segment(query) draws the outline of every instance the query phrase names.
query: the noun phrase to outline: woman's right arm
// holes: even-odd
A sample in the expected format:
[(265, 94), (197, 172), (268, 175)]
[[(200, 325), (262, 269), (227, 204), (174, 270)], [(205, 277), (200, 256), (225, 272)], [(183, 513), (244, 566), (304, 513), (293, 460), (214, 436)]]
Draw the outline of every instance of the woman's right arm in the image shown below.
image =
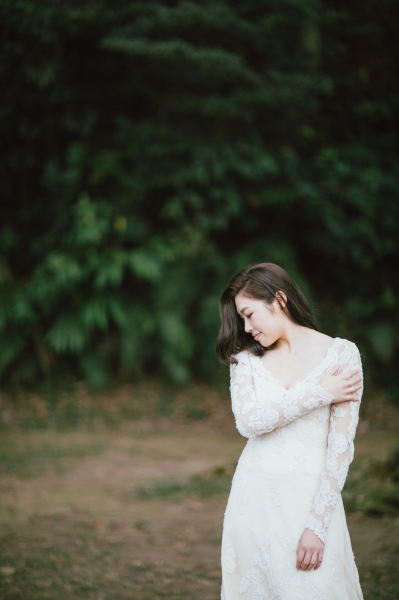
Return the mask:
[(271, 385), (267, 395), (258, 397), (254, 383), (250, 355), (246, 352), (242, 352), (236, 355), (237, 363), (230, 366), (230, 387), (233, 413), (235, 417), (236, 426), (241, 435), (248, 438), (268, 433), (291, 422), (317, 408), (329, 405), (333, 402), (343, 401), (347, 400), (348, 389), (344, 395), (345, 387), (349, 379), (353, 374), (346, 377), (345, 381), (340, 377), (333, 377), (331, 372), (321, 380), (329, 385), (311, 384), (296, 387), (286, 390), (280, 386), (274, 398), (270, 397)]

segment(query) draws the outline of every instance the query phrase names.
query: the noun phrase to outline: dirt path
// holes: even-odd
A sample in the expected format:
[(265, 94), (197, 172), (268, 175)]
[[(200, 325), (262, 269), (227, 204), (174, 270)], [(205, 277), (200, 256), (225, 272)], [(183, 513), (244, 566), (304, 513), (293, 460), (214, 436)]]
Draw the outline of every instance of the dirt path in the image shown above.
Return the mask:
[[(228, 491), (212, 494), (191, 493), (187, 483), (174, 497), (168, 489), (150, 487), (155, 482), (193, 482), (206, 487), (208, 474), (219, 474), (221, 483), (228, 481), (245, 442), (237, 433), (186, 431), (144, 434), (114, 433), (45, 433), (23, 434), (23, 441), (31, 450), (42, 445), (59, 449), (56, 460), (49, 461), (43, 474), (32, 476), (29, 472), (4, 475), (0, 478), (0, 523), (3, 531), (1, 565), (5, 570), (0, 580), (0, 597), (5, 600), (74, 599), (105, 600), (174, 598), (184, 600), (218, 600), (220, 587), (219, 555), (223, 515)], [(376, 579), (384, 577), (384, 567), (391, 559), (390, 540), (399, 535), (399, 519), (372, 520), (356, 514), (347, 516), (353, 544), (367, 600), (378, 598), (399, 598), (399, 587), (383, 595), (375, 595)], [(356, 460), (360, 461), (371, 454), (383, 456), (396, 442), (395, 434), (363, 434), (357, 438)], [(148, 499), (137, 497), (138, 486), (146, 486)], [(81, 448), (81, 457), (68, 457), (69, 448)], [(95, 455), (83, 455), (94, 448), (100, 448)], [(18, 445), (18, 435), (9, 441)], [(205, 479), (196, 480), (195, 475), (204, 475)]]

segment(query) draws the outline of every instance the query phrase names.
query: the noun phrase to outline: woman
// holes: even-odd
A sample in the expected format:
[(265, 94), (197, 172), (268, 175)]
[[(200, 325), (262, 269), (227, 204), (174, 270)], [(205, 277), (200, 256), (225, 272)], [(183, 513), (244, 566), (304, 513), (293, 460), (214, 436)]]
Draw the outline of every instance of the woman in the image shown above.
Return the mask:
[(346, 522), (341, 493), (354, 451), (353, 445), (362, 390), (362, 369), (358, 348), (351, 342), (338, 338), (332, 338), (317, 331), (308, 303), (290, 276), (280, 267), (271, 263), (261, 263), (240, 271), (230, 282), (220, 301), (221, 326), (216, 348), (221, 363), (230, 365), (232, 407), (238, 431), (248, 439), (236, 469), (224, 519), (222, 546), (222, 600), (360, 600), (362, 595)]

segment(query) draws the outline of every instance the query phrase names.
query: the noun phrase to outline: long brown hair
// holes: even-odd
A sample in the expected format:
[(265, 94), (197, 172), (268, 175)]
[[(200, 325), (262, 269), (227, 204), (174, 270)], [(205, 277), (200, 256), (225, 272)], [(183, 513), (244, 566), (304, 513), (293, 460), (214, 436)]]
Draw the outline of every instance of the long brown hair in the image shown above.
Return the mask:
[[(252, 335), (246, 332), (243, 321), (237, 313), (235, 302), (235, 296), (241, 292), (251, 298), (262, 300), (269, 305), (276, 299), (287, 316), (296, 324), (316, 330), (318, 329), (315, 323), (309, 303), (297, 285), (284, 269), (273, 263), (259, 263), (243, 269), (232, 278), (221, 297), (219, 308), (221, 320), (221, 324), (217, 341), (216, 352), (220, 362), (226, 365), (237, 362), (234, 356), (238, 351), (246, 350), (258, 356), (262, 356), (267, 349), (253, 339)], [(281, 303), (278, 292), (284, 292), (287, 298), (286, 304)]]

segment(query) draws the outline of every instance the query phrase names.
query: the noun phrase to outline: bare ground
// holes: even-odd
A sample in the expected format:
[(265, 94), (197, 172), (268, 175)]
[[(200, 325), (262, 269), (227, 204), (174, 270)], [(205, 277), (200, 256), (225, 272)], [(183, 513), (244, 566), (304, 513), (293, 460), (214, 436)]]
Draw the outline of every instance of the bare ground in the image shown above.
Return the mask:
[[(0, 561), (0, 597), (4, 600), (83, 600), (162, 599), (218, 600), (220, 591), (219, 557), (223, 515), (228, 491), (207, 497), (193, 493), (178, 499), (172, 497), (141, 499), (137, 496), (137, 487), (169, 478), (184, 481), (197, 474), (211, 473), (218, 469), (230, 474), (246, 441), (235, 432), (211, 430), (205, 424), (144, 432), (137, 429), (120, 431), (6, 433), (9, 447), (21, 445), (29, 448), (32, 456), (36, 448), (59, 448), (58, 454), (44, 465), (43, 472), (30, 473), (29, 460), (25, 471), (11, 470), (0, 477), (0, 518), (1, 532)], [(348, 514), (348, 523), (366, 600), (399, 599), (398, 553), (399, 519), (393, 516), (373, 519), (358, 513)], [(359, 434), (356, 441), (356, 462), (371, 455), (383, 457), (397, 442), (396, 432)], [(80, 456), (70, 456), (67, 451), (72, 448), (81, 448)]]

